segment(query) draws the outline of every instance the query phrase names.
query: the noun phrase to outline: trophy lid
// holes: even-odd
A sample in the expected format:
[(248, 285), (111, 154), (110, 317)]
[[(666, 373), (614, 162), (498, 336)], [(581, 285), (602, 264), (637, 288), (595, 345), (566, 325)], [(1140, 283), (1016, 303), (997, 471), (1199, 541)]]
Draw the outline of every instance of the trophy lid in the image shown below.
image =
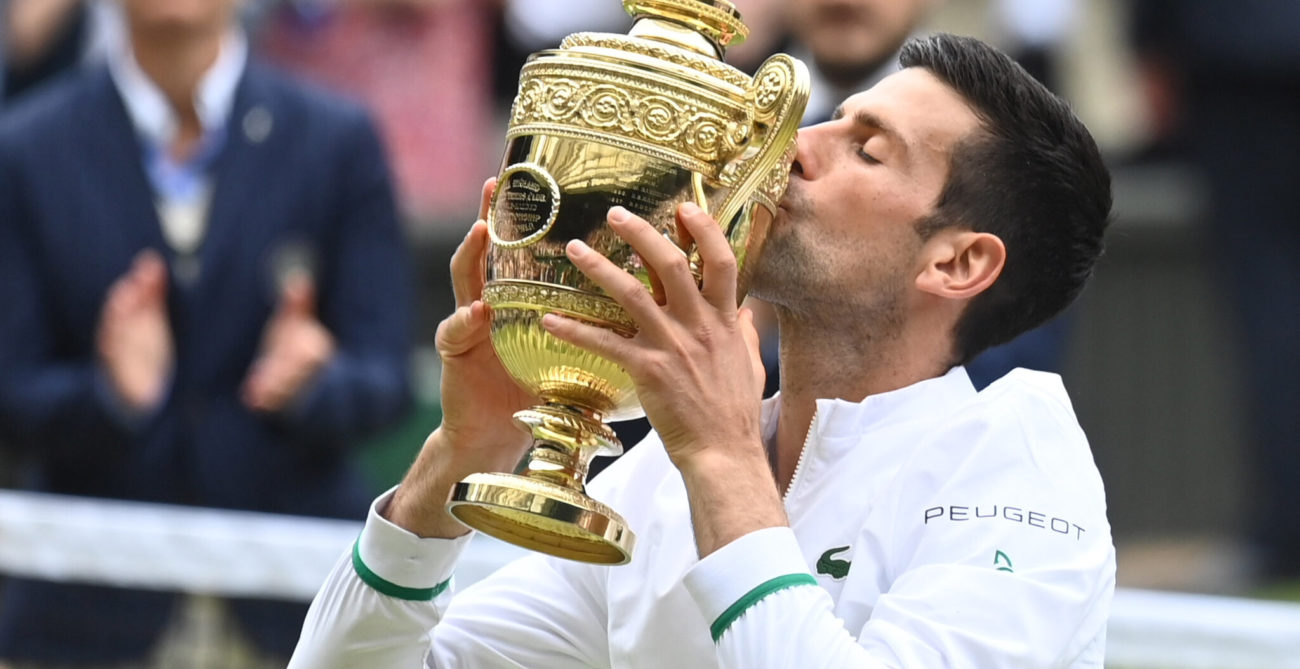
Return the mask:
[[(683, 25), (694, 33), (704, 37), (714, 52), (709, 54), (720, 58), (728, 46), (742, 43), (748, 35), (748, 29), (744, 24), (736, 7), (729, 0), (623, 0), (623, 6), (626, 12), (642, 23), (641, 19), (650, 19), (661, 27), (666, 23)], [(696, 51), (702, 50), (688, 38), (675, 32), (650, 29), (640, 31), (639, 26), (633, 28), (632, 35), (666, 42)]]

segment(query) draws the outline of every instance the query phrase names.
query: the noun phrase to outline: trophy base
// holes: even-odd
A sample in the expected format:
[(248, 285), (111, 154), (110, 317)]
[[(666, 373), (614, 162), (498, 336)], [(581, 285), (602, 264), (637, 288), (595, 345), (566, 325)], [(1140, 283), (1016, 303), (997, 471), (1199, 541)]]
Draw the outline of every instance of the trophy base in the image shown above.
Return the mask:
[(457, 484), (447, 507), (448, 511), (461, 522), (498, 539), (528, 549), (567, 559), (596, 564), (621, 565), (630, 561), (635, 538), (623, 518), (607, 506), (571, 488), (526, 476), (500, 473), (478, 473), (467, 477)]

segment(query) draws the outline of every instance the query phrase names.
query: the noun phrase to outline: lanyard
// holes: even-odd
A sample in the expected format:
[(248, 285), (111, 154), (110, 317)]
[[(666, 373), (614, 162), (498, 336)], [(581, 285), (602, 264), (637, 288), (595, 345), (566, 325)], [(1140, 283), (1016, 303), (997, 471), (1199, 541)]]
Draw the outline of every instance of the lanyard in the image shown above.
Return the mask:
[(193, 156), (186, 160), (178, 162), (172, 159), (163, 145), (145, 142), (143, 153), (145, 170), (157, 197), (165, 201), (181, 204), (194, 204), (205, 194), (208, 171), (226, 142), (226, 132), (223, 126), (204, 133)]
[(191, 283), (198, 274), (197, 252), (206, 232), (208, 211), (212, 190), (209, 177), (210, 168), (225, 143), (226, 130), (222, 127), (205, 133), (200, 139), (197, 149), (189, 159), (179, 162), (171, 159), (164, 145), (145, 143), (144, 156), (145, 170), (154, 190), (157, 208), (164, 238), (176, 254), (176, 274), (183, 283)]

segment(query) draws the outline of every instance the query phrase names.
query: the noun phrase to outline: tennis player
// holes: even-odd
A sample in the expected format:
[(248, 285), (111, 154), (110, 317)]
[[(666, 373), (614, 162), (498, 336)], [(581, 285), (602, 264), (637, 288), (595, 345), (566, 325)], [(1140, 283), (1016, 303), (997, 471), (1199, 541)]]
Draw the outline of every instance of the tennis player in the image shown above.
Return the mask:
[(1115, 565), (1102, 484), (1062, 383), (1056, 375), (1017, 370), (977, 394), (961, 364), (980, 352), (1050, 318), (1073, 300), (1093, 270), (1111, 207), (1109, 176), (1091, 136), (1067, 107), (1000, 52), (972, 39), (940, 34), (905, 45), (899, 72), (845, 101), (830, 121), (801, 131), (790, 184), (753, 281), (753, 293), (774, 305), (780, 320), (782, 385), (779, 396), (761, 403), (756, 334), (747, 310), (736, 308), (736, 263), (714, 220), (686, 204), (677, 219), (699, 244), (704, 283), (698, 288), (679, 252), (643, 221), (616, 207), (607, 219), (657, 273), (663, 286), (657, 295), (579, 242), (569, 243), (567, 256), (636, 318), (640, 333), (630, 340), (556, 315), (544, 318), (550, 333), (621, 363), (631, 375), (655, 432), (588, 486), (592, 494), (620, 511), (640, 538), (630, 565), (606, 568), (533, 554), (453, 597), (452, 574), (470, 533), (443, 510), (453, 483), (475, 471), (510, 471), (529, 444), (508, 417), (533, 402), (511, 383), (492, 352), (482, 292), (486, 226), (477, 221), (452, 260), (458, 310), (438, 328), (445, 416), (400, 486), (376, 500), (358, 543), (339, 563), (312, 605), (291, 667), (618, 667), (772, 667), (1101, 667)]

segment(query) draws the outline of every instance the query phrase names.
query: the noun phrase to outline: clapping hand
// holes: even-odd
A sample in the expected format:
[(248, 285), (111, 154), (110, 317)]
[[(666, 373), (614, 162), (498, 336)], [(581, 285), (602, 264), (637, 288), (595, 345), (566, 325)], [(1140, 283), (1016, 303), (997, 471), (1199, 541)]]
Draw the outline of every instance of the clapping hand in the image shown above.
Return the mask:
[(299, 397), (335, 353), (335, 339), (316, 316), (315, 287), (310, 277), (304, 271), (290, 276), (285, 280), (277, 307), (264, 328), (261, 351), (247, 373), (242, 390), (242, 398), (245, 405), (254, 410), (266, 412), (282, 411)]
[(157, 408), (164, 399), (175, 358), (174, 348), (166, 305), (167, 285), (167, 267), (159, 254), (152, 250), (144, 250), (135, 257), (130, 269), (110, 287), (101, 315), (97, 333), (97, 346), (100, 362), (114, 391), (127, 410), (136, 413), (144, 413)]

